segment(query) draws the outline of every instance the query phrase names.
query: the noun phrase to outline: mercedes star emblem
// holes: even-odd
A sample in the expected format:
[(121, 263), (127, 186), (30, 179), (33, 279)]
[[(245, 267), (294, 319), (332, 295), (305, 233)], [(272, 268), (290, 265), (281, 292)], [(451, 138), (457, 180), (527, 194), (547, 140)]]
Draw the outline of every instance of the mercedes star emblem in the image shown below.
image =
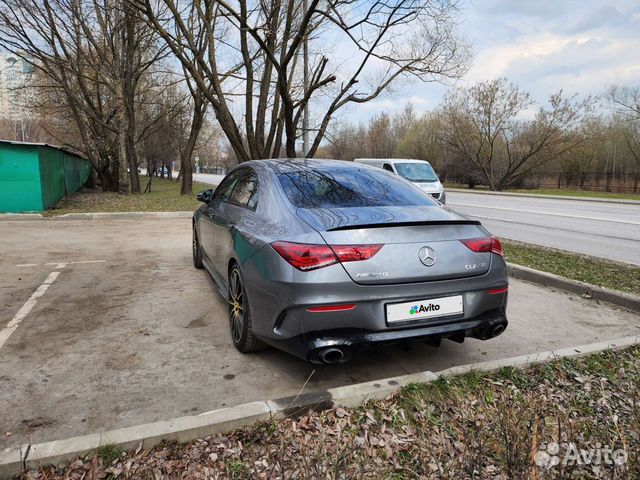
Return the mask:
[(419, 255), (420, 260), (425, 266), (429, 267), (433, 266), (436, 262), (436, 255), (433, 249), (427, 246), (420, 248)]

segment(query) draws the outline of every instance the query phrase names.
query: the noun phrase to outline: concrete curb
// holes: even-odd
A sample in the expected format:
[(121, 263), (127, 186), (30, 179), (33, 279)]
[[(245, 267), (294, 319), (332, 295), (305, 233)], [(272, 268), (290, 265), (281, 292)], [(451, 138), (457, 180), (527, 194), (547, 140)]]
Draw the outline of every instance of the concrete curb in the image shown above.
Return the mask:
[(100, 212), (92, 213), (73, 213), (50, 217), (46, 217), (47, 220), (93, 220), (116, 219), (137, 219), (160, 218), (190, 218), (193, 214), (193, 212), (185, 211), (178, 211), (176, 212), (118, 212), (104, 213)]
[(84, 213), (70, 213), (57, 216), (45, 217), (40, 214), (0, 214), (0, 221), (31, 221), (35, 220), (46, 221), (79, 220), (93, 220), (116, 219), (137, 219), (160, 218), (190, 218), (194, 212), (186, 211), (176, 211), (174, 212), (106, 212)]
[(43, 216), (41, 214), (33, 213), (27, 213), (19, 214), (8, 213), (4, 214), (0, 214), (0, 221), (39, 221), (43, 220)]
[(521, 367), (565, 357), (577, 357), (610, 349), (619, 349), (640, 344), (640, 335), (608, 341), (515, 357), (453, 367), (436, 373), (429, 371), (395, 377), (274, 400), (255, 402), (208, 412), (199, 415), (179, 418), (66, 439), (7, 449), (0, 453), (0, 478), (8, 478), (21, 473), (24, 467), (31, 469), (46, 465), (57, 464), (88, 454), (105, 445), (111, 445), (126, 449), (137, 448), (140, 444), (144, 448), (151, 448), (162, 440), (189, 441), (219, 433), (223, 433), (261, 421), (298, 416), (310, 411), (316, 411), (338, 407), (355, 407), (370, 399), (383, 399), (404, 386), (414, 383), (427, 383), (437, 379), (466, 373), (470, 371), (491, 371), (506, 367)]
[(528, 193), (506, 192), (499, 192), (489, 191), (458, 188), (445, 188), (446, 191), (454, 192), (493, 195), (500, 195), (520, 197), (542, 198), (553, 199), (570, 200), (591, 202), (610, 203), (640, 205), (640, 201), (632, 200), (608, 198), (585, 197), (575, 196), (554, 195), (532, 194)]
[(510, 263), (507, 263), (508, 273), (510, 277), (526, 281), (547, 287), (551, 287), (567, 291), (595, 300), (602, 301), (616, 305), (638, 313), (640, 313), (640, 298), (633, 295), (600, 287), (570, 279), (553, 274)]
[(590, 344), (524, 355), (520, 356), (494, 360), (472, 364), (458, 366), (437, 372), (438, 377), (447, 377), (467, 373), (471, 371), (488, 371), (497, 370), (506, 367), (525, 367), (536, 364), (563, 358), (575, 358), (608, 350), (617, 350), (640, 344), (640, 335), (635, 335), (607, 341), (598, 342)]
[(183, 417), (65, 439), (5, 449), (0, 454), (0, 478), (8, 478), (20, 474), (24, 467), (32, 469), (51, 464), (55, 465), (88, 454), (105, 445), (111, 445), (126, 449), (137, 448), (141, 443), (144, 448), (151, 448), (163, 440), (189, 441), (219, 433), (223, 433), (261, 421), (299, 416), (311, 411), (326, 410), (337, 406), (355, 407), (370, 399), (383, 399), (401, 387), (413, 383), (433, 381), (438, 377), (431, 372), (423, 372), (332, 389), (273, 400), (254, 402), (207, 412), (198, 415)]

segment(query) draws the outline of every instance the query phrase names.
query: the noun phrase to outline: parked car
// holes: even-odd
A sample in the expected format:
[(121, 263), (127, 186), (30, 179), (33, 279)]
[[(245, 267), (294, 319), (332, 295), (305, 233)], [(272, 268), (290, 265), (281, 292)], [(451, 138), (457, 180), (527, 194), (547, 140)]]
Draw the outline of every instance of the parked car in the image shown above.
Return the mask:
[(444, 337), (461, 343), (467, 336), (485, 340), (501, 334), (507, 326), (506, 312), (508, 287), (507, 270), (499, 240), (488, 233), (478, 221), (468, 219), (439, 204), (403, 178), (361, 163), (323, 160), (266, 160), (245, 162), (233, 169), (214, 191), (209, 189), (196, 196), (204, 203), (193, 215), (193, 263), (209, 272), (222, 296), (228, 301), (231, 338), (238, 351), (250, 353), (266, 343), (318, 365), (348, 361), (359, 348), (368, 344), (422, 340), (437, 346)]
[(417, 186), (424, 192), (430, 195), (442, 204), (446, 204), (446, 194), (443, 186), (434, 170), (428, 161), (409, 159), (364, 158), (358, 158), (353, 162), (362, 163), (378, 167), (400, 176), (413, 183)]

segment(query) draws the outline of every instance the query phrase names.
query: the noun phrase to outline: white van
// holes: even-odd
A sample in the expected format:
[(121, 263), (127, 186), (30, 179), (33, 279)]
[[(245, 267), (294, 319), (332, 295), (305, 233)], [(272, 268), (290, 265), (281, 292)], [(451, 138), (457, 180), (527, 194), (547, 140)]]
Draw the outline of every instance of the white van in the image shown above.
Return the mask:
[(426, 193), (430, 194), (434, 198), (443, 204), (445, 203), (446, 199), (444, 188), (434, 170), (428, 162), (423, 160), (405, 159), (369, 158), (357, 158), (354, 162), (375, 166), (389, 171), (406, 179), (413, 183)]

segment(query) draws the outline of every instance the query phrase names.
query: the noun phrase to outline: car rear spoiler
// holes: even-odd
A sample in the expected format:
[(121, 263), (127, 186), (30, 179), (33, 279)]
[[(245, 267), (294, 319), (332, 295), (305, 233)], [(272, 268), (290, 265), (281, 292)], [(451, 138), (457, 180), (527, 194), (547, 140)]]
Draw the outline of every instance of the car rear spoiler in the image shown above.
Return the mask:
[(361, 229), (394, 227), (415, 226), (432, 226), (455, 225), (481, 225), (481, 222), (476, 220), (431, 220), (427, 221), (392, 222), (344, 225), (333, 228), (327, 230), (328, 232), (337, 231)]

